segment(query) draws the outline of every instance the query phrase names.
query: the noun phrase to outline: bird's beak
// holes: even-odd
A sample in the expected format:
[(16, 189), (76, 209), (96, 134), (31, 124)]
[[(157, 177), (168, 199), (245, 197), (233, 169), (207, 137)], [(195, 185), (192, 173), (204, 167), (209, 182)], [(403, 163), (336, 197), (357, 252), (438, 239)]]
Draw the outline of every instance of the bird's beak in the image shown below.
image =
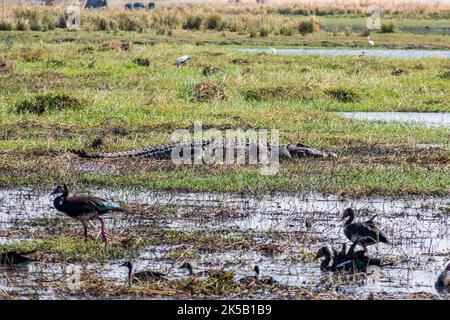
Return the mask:
[(320, 258), (320, 255), (318, 254), (317, 253), (313, 260), (314, 261)]
[(342, 215), (340, 219), (341, 222), (343, 220), (347, 217), (344, 215)]
[(124, 263), (118, 266), (122, 267), (126, 267), (127, 265), (128, 264)]
[(56, 189), (50, 194), (53, 195), (54, 195), (58, 193), (58, 190)]

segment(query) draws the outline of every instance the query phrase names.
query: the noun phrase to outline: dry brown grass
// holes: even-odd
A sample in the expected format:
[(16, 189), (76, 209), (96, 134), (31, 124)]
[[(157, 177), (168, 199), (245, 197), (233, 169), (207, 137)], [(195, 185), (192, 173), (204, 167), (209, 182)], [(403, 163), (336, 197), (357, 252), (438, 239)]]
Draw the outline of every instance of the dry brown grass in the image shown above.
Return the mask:
[(203, 81), (197, 84), (196, 84), (194, 88), (195, 92), (195, 97), (197, 101), (202, 102), (206, 102), (211, 101), (216, 99), (220, 101), (225, 101), (228, 97), (228, 96), (221, 86), (215, 82), (213, 81)]
[[(175, 30), (186, 29), (240, 32), (246, 32), (256, 36), (266, 36), (272, 33), (290, 35), (298, 29), (300, 16), (366, 16), (367, 1), (355, 1), (311, 2), (304, 2), (279, 5), (233, 4), (220, 5), (211, 3), (186, 6), (180, 5), (169, 6), (161, 5), (155, 10), (149, 11), (144, 10), (124, 11), (123, 5), (105, 10), (82, 10), (81, 29), (91, 31), (115, 30), (144, 32), (153, 31), (159, 34), (170, 34)], [(63, 6), (47, 7), (10, 6), (0, 16), (0, 30), (30, 30), (42, 31), (65, 27), (64, 10)], [(450, 18), (450, 3), (404, 3), (381, 1), (374, 1), (380, 7), (384, 17)], [(319, 25), (318, 21), (314, 23), (315, 31)]]
[(113, 50), (130, 52), (132, 50), (133, 44), (133, 43), (128, 41), (114, 40), (110, 40), (112, 41), (107, 41), (102, 44), (101, 47), (102, 50)]

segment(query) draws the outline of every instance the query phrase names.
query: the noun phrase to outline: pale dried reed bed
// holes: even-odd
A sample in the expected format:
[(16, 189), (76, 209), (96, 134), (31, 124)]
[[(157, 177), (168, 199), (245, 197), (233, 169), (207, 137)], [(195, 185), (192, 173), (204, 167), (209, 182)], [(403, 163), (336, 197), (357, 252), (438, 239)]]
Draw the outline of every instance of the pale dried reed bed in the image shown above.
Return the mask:
[[(298, 29), (300, 22), (311, 19), (304, 16), (345, 16), (349, 17), (364, 16), (367, 8), (366, 1), (337, 1), (330, 3), (321, 2), (288, 4), (280, 6), (269, 5), (233, 4), (222, 5), (212, 4), (165, 6), (163, 5), (152, 11), (126, 11), (121, 7), (104, 10), (83, 10), (81, 22), (83, 30), (93, 31), (100, 30), (115, 30), (145, 32), (153, 31), (159, 34), (170, 34), (175, 30), (185, 29), (227, 31), (246, 33), (263, 36), (273, 33), (291, 35), (293, 30)], [(27, 30), (44, 31), (59, 28), (65, 28), (64, 8), (60, 6), (48, 7), (10, 6), (0, 16), (0, 30)], [(429, 18), (450, 18), (450, 4), (436, 3), (418, 3), (409, 4), (380, 1), (379, 5), (384, 17), (391, 17), (402, 18), (406, 17)]]

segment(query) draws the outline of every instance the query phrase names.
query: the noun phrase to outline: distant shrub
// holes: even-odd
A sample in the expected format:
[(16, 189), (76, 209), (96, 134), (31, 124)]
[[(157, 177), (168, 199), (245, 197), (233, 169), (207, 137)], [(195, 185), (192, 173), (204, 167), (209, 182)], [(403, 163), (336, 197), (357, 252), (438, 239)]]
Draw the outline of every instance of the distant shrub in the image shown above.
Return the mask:
[(221, 30), (222, 26), (222, 19), (220, 15), (215, 14), (210, 16), (206, 19), (206, 28), (209, 30)]
[(30, 29), (33, 31), (42, 31), (44, 29), (41, 23), (42, 22), (38, 20), (35, 20), (31, 21), (30, 25)]
[(393, 22), (389, 22), (391, 23), (383, 23), (381, 26), (381, 32), (384, 33), (391, 33), (395, 32), (395, 26)]
[(14, 21), (12, 19), (5, 17), (0, 19), (0, 31), (10, 31), (14, 29), (15, 27)]
[(110, 25), (107, 20), (103, 17), (100, 17), (97, 21), (96, 25), (97, 27), (96, 29), (100, 31), (110, 30)]
[(67, 22), (65, 17), (64, 14), (63, 14), (59, 15), (59, 16), (57, 24), (57, 28), (59, 28), (63, 29), (67, 28)]
[(34, 96), (16, 104), (16, 112), (21, 113), (27, 112), (33, 114), (40, 115), (48, 111), (59, 110), (75, 109), (79, 109), (83, 107), (84, 103), (76, 98), (63, 94), (62, 95), (56, 94), (46, 94), (44, 95), (40, 95)]
[(321, 29), (320, 23), (317, 18), (313, 16), (309, 21), (301, 21), (299, 25), (298, 29), (301, 34), (304, 34), (316, 32), (320, 31)]
[(136, 58), (134, 61), (136, 65), (141, 66), (146, 66), (144, 67), (150, 66), (150, 59), (148, 58)]
[(144, 32), (146, 29), (146, 25), (144, 21), (139, 19), (140, 16), (126, 13), (121, 13), (115, 17), (117, 24), (118, 29), (125, 31), (133, 31)]
[(210, 76), (215, 74), (219, 74), (223, 73), (223, 70), (217, 67), (211, 66), (206, 66), (202, 71), (202, 75), (205, 76)]
[(370, 36), (370, 31), (366, 26), (361, 32), (361, 36), (365, 37)]
[(326, 90), (325, 93), (330, 96), (334, 98), (336, 100), (340, 102), (346, 103), (353, 102), (358, 102), (360, 99), (359, 94), (358, 94), (351, 89), (342, 87), (339, 87), (335, 88), (331, 88)]
[(42, 31), (53, 30), (55, 29), (58, 24), (58, 17), (55, 15), (46, 15), (42, 18), (41, 29)]
[(301, 34), (313, 33), (312, 32), (312, 26), (310, 22), (308, 21), (301, 21), (299, 24), (298, 29)]
[(202, 22), (202, 18), (199, 16), (192, 16), (192, 15), (187, 17), (185, 22), (182, 27), (183, 27), (183, 29), (195, 30), (199, 30), (201, 26)]
[(295, 30), (293, 26), (291, 25), (284, 25), (280, 28), (279, 32), (281, 35), (288, 36), (292, 36), (295, 32)]
[(401, 67), (398, 67), (394, 69), (391, 73), (393, 75), (398, 75), (396, 76), (409, 73), (409, 70)]
[(25, 31), (30, 29), (30, 26), (28, 20), (22, 18), (18, 18), (16, 24), (16, 30), (21, 31)]
[(259, 31), (259, 35), (262, 37), (267, 37), (271, 32), (271, 31), (268, 27), (264, 26), (261, 26)]

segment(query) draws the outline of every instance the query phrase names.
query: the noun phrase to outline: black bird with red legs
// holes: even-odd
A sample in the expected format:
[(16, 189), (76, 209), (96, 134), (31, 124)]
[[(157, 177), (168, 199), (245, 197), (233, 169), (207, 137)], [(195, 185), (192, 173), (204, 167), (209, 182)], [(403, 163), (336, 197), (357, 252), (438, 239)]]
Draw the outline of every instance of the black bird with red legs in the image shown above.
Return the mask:
[(128, 211), (115, 202), (109, 200), (94, 196), (82, 194), (77, 194), (69, 197), (69, 191), (66, 184), (61, 184), (56, 186), (51, 195), (58, 195), (53, 202), (56, 209), (70, 217), (81, 222), (84, 229), (84, 238), (87, 242), (88, 232), (88, 221), (98, 219), (101, 225), (101, 233), (103, 241), (107, 244), (108, 240), (105, 231), (105, 225), (103, 217), (106, 213), (113, 211), (122, 212)]

